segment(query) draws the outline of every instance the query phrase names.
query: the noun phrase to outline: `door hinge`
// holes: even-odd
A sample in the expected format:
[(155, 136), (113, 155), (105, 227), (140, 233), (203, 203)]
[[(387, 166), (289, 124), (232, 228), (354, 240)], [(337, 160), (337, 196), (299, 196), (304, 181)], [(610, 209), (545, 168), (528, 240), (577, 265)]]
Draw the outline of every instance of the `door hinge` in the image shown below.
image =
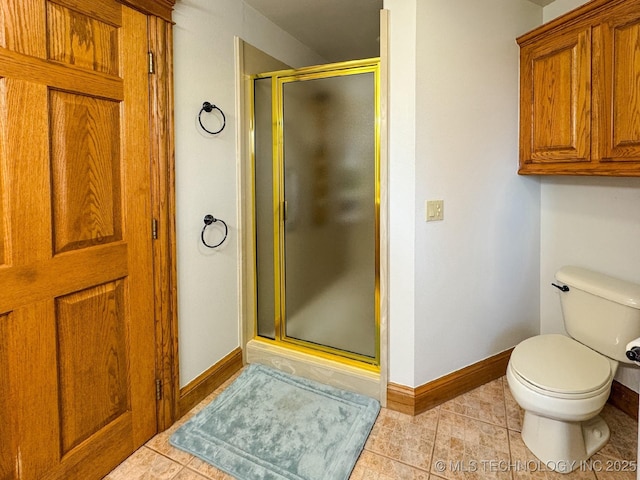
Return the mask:
[(161, 400), (163, 395), (163, 383), (161, 379), (156, 379), (156, 400)]
[(155, 66), (154, 55), (152, 51), (149, 51), (148, 54), (148, 73), (150, 74), (154, 74), (155, 72)]
[(157, 240), (158, 238), (158, 220), (154, 218), (153, 220), (152, 218), (152, 238)]

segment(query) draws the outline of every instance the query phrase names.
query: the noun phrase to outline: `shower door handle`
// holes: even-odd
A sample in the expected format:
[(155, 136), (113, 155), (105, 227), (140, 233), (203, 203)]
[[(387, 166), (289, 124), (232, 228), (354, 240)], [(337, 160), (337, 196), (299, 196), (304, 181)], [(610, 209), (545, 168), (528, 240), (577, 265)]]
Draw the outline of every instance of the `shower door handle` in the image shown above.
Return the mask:
[(288, 201), (284, 200), (282, 203), (281, 212), (282, 210), (282, 221), (285, 222), (287, 221), (287, 215), (288, 205)]

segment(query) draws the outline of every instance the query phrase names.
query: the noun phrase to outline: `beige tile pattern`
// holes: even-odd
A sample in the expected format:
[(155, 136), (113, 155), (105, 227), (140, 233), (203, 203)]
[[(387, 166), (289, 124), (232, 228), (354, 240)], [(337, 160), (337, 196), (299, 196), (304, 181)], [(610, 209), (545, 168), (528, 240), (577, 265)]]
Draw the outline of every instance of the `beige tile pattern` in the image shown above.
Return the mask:
[(503, 376), (503, 387), (505, 403), (506, 412), (507, 428), (514, 431), (521, 432), (523, 420), (524, 412), (519, 406), (513, 397), (509, 388), (507, 380)]
[(506, 428), (506, 417), (503, 382), (502, 378), (488, 383), (468, 393), (445, 403), (441, 407), (442, 410), (455, 413)]
[[(523, 413), (513, 398), (503, 377), (414, 417), (383, 408), (349, 480), (456, 480), (460, 479), (557, 480), (632, 480), (636, 478), (637, 446), (638, 427), (635, 421), (612, 406), (607, 405), (602, 414), (612, 431), (609, 443), (580, 468), (565, 476), (549, 470), (537, 460), (524, 444), (520, 435)], [(217, 396), (230, 382), (227, 382), (170, 429), (156, 436), (108, 475), (104, 480), (230, 480), (234, 478), (195, 457), (170, 446), (168, 440), (175, 429)]]

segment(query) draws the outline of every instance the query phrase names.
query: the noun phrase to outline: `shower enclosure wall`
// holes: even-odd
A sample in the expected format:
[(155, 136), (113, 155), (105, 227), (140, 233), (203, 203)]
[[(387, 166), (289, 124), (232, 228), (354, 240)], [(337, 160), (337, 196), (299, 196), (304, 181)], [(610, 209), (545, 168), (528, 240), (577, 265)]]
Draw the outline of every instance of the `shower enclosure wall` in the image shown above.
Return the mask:
[(330, 359), (350, 366), (376, 372), (380, 364), (379, 238), (380, 234), (380, 145), (379, 60), (366, 60), (255, 75), (252, 79), (253, 183), (253, 219), (255, 250), (256, 341)]

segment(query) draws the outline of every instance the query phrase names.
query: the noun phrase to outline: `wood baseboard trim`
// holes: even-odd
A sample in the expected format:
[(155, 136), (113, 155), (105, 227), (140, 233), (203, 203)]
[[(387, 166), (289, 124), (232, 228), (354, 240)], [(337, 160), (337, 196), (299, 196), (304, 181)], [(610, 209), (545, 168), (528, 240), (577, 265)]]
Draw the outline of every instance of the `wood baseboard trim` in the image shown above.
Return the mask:
[(243, 364), (241, 348), (237, 348), (230, 353), (180, 390), (180, 397), (178, 403), (178, 418), (180, 418), (205, 398), (234, 374), (242, 368)]
[[(416, 415), (491, 381), (505, 375), (509, 359), (513, 348), (503, 352), (423, 385), (415, 388), (389, 383), (387, 390), (387, 408), (411, 415)], [(614, 379), (608, 401), (607, 402), (637, 421), (639, 417), (639, 408), (640, 398), (639, 394)]]
[(417, 415), (460, 395), (468, 392), (482, 385), (505, 375), (509, 359), (513, 348), (505, 351), (464, 368), (446, 375), (416, 388), (390, 383), (387, 389), (387, 408), (411, 415)]
[(639, 406), (639, 394), (631, 389), (615, 380), (614, 379), (612, 386), (610, 395), (608, 401), (608, 403), (614, 406), (637, 421), (638, 420)]

